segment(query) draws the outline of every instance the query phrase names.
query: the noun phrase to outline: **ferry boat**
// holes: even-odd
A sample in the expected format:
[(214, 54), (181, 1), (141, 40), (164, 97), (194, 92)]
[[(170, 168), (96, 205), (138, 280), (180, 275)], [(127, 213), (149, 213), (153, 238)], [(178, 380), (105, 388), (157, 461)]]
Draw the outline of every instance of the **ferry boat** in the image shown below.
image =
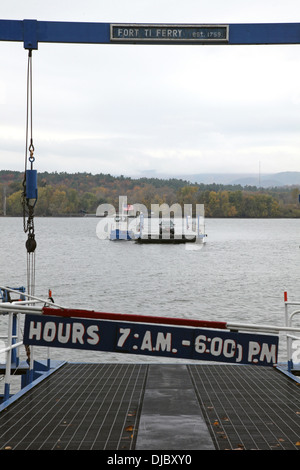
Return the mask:
[(175, 219), (169, 218), (148, 218), (143, 225), (143, 230), (141, 230), (135, 242), (145, 244), (149, 243), (154, 244), (181, 244), (190, 243), (205, 244), (207, 235), (205, 232), (205, 226), (202, 217), (192, 218), (187, 217), (185, 218), (179, 218)]
[(109, 239), (113, 241), (118, 240), (131, 240), (134, 238), (134, 234), (132, 230), (128, 230), (128, 218), (124, 216), (118, 215), (116, 215), (110, 231)]
[(117, 214), (114, 218), (110, 230), (109, 239), (113, 241), (120, 240), (128, 241), (135, 240), (136, 236), (134, 232), (129, 226), (132, 219), (130, 216), (123, 214)]

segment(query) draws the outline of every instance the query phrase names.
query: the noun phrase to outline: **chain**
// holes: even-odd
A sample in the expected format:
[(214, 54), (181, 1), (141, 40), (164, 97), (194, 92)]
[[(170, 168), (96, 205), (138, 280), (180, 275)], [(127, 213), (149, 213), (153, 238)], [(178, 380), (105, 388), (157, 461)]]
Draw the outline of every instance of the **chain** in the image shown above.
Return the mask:
[[(26, 197), (26, 184), (27, 186), (26, 177), (28, 160), (30, 163), (30, 169), (33, 170), (33, 162), (35, 161), (33, 140), (32, 97), (32, 51), (29, 50), (28, 58), (27, 77), (27, 98), (26, 121), (26, 134), (25, 157), (25, 169), (23, 183), (23, 193), (22, 197), (23, 215), (23, 224), (24, 232), (29, 234), (26, 242), (27, 256), (27, 285), (29, 295), (34, 295), (35, 277), (35, 254), (36, 244), (34, 230), (34, 207)], [(30, 143), (28, 147), (29, 137), (29, 130), (30, 132)], [(28, 156), (28, 150), (30, 155)]]
[[(32, 107), (32, 50), (29, 50), (28, 58), (27, 75), (27, 95), (26, 118), (26, 132), (25, 155), (25, 167), (23, 183), (22, 205), (23, 207), (23, 225), (25, 233), (29, 232), (34, 233), (34, 212), (33, 207), (29, 206), (26, 202), (26, 179), (27, 161), (29, 160), (32, 168), (34, 160), (33, 130)], [(28, 148), (29, 132), (30, 127), (30, 144)], [(28, 149), (30, 153), (29, 159), (28, 158)], [(26, 214), (28, 218), (26, 223)]]

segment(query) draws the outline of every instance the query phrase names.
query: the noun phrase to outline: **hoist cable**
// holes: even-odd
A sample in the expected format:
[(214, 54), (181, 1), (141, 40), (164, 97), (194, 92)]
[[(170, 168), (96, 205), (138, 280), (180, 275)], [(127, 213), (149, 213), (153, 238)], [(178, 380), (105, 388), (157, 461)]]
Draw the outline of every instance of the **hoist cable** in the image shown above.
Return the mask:
[[(28, 58), (27, 75), (27, 95), (26, 118), (26, 136), (25, 159), (25, 171), (27, 168), (27, 160), (28, 150), (33, 154), (34, 149), (33, 142), (33, 115), (32, 108), (33, 110), (32, 101), (32, 52), (33, 51), (29, 50)], [(28, 148), (28, 142), (29, 126), (30, 128), (30, 145)]]
[(27, 161), (29, 148), (28, 147), (29, 122), (30, 119), (30, 144), (33, 148), (32, 124), (32, 52), (30, 49), (28, 54), (27, 73), (27, 89), (26, 96), (27, 94), (26, 113), (26, 128), (25, 151), (25, 165), (24, 182), (26, 179)]
[[(29, 183), (27, 179), (28, 171), (27, 172), (28, 160), (30, 163), (30, 170), (32, 174), (34, 158), (33, 134), (32, 89), (32, 51), (29, 49), (27, 71), (27, 93), (26, 116), (25, 166), (23, 184), (23, 193), (22, 197), (23, 213), (23, 224), (24, 232), (29, 234), (26, 242), (27, 256), (27, 285), (28, 293), (32, 295), (34, 294), (35, 280), (35, 252), (36, 244), (34, 230), (34, 211), (35, 201), (30, 199), (31, 196), (28, 195), (28, 185)], [(29, 131), (30, 133), (30, 145), (29, 142)], [(28, 159), (28, 150), (30, 154)]]
[[(27, 92), (26, 115), (26, 127), (25, 150), (25, 164), (23, 184), (23, 196), (22, 200), (23, 210), (23, 224), (25, 234), (31, 227), (31, 232), (34, 228), (33, 215), (31, 209), (26, 202), (26, 176), (28, 157), (28, 149), (32, 155), (30, 157), (31, 167), (34, 160), (33, 153), (34, 150), (33, 141), (32, 106), (32, 52), (30, 49), (28, 54), (27, 75)], [(30, 128), (30, 145), (28, 148), (29, 132), (29, 126)], [(26, 222), (26, 214), (28, 216), (27, 225)]]

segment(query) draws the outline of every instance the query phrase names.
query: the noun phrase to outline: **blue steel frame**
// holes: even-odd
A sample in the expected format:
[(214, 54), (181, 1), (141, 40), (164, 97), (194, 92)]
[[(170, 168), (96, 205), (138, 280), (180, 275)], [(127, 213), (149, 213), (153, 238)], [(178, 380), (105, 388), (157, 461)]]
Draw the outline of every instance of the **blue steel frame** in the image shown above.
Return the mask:
[[(0, 20), (0, 41), (12, 41), (23, 42), (25, 49), (38, 49), (38, 43), (66, 43), (89, 44), (112, 44), (116, 42), (111, 40), (110, 31), (111, 23), (105, 23), (60, 22), (43, 21), (27, 19), (23, 20)], [(287, 44), (300, 44), (300, 23), (262, 23), (246, 24), (228, 24), (229, 36), (226, 44), (230, 45)], [(177, 44), (180, 42), (162, 41), (155, 40), (156, 44)], [(137, 42), (133, 38), (132, 41), (126, 39), (126, 44), (131, 43), (133, 44)], [(193, 44), (202, 44), (206, 41), (201, 41), (193, 40)], [(152, 44), (151, 40), (143, 44)], [(154, 25), (160, 28), (160, 24)], [(194, 25), (197, 26), (206, 26), (204, 25)], [(184, 41), (180, 43), (188, 43)]]

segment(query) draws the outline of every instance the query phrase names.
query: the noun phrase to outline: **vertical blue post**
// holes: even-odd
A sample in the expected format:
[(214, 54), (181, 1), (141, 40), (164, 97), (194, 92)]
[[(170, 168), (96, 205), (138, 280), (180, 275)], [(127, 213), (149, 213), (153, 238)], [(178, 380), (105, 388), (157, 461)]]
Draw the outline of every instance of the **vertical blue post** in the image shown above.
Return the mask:
[(34, 370), (32, 367), (29, 371), (29, 383), (32, 383), (33, 381), (34, 374)]
[(51, 367), (50, 352), (50, 348), (48, 348), (48, 352), (47, 363), (47, 367), (48, 371), (49, 371)]
[(7, 343), (6, 364), (5, 378), (4, 395), (4, 401), (8, 400), (10, 395), (10, 391), (11, 371), (11, 361), (12, 353), (11, 355), (12, 335), (12, 318), (13, 314), (12, 313), (8, 313), (8, 339)]
[[(12, 345), (16, 343), (16, 339), (15, 337), (17, 334), (17, 315), (15, 314), (13, 314), (12, 333)], [(17, 354), (17, 348), (13, 348), (11, 352), (11, 360), (13, 364), (15, 364), (16, 367), (18, 367), (19, 363), (19, 358)]]
[(10, 396), (10, 385), (9, 383), (5, 383), (4, 390), (4, 401), (8, 400)]

